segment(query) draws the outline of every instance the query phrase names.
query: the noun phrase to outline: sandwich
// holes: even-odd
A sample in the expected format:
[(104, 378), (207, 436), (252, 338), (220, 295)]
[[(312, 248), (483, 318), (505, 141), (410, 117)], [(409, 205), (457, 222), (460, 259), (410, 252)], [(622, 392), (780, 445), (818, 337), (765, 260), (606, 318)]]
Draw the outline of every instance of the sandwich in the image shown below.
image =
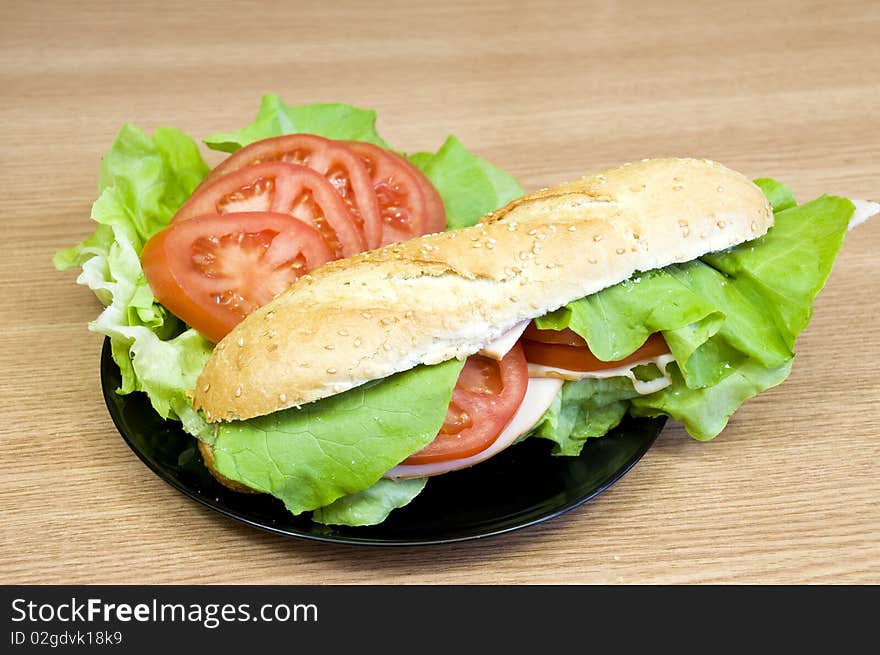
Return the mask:
[(367, 522), (382, 521), (390, 510), (412, 500), (429, 477), (476, 465), (526, 437), (554, 440), (556, 455), (577, 455), (586, 440), (607, 434), (626, 414), (677, 418), (698, 440), (715, 437), (744, 400), (786, 379), (792, 364), (794, 340), (810, 319), (812, 300), (825, 282), (855, 209), (848, 199), (827, 197), (797, 207), (786, 188), (767, 180), (756, 183), (714, 161), (691, 159), (654, 159), (626, 165), (521, 197), (466, 228), (426, 235), (322, 265), (247, 317), (216, 345), (192, 391), (193, 406), (212, 426), (199, 445), (212, 471), (225, 484), (278, 496), (296, 514), (310, 510), (329, 523), (341, 498), (389, 499)]
[[(91, 287), (106, 307), (89, 328), (107, 336), (122, 379), (118, 393), (144, 393), (156, 413), (194, 437), (206, 467), (221, 483), (238, 492), (272, 494), (291, 512), (324, 524), (369, 525), (383, 522), (393, 510), (414, 501), (432, 478), (479, 465), (524, 440), (543, 440), (548, 458), (578, 456), (587, 442), (613, 433), (625, 416), (670, 417), (698, 440), (713, 439), (745, 400), (785, 380), (791, 369), (796, 338), (810, 321), (813, 300), (825, 283), (848, 228), (878, 211), (878, 205), (828, 195), (799, 205), (787, 187), (771, 179), (750, 180), (720, 164), (703, 159), (655, 159), (629, 164), (526, 195), (512, 177), (470, 153), (452, 136), (435, 152), (404, 156), (384, 142), (374, 129), (375, 113), (344, 105), (289, 106), (267, 95), (255, 122), (239, 132), (208, 137), (206, 144), (232, 154), (212, 171), (193, 140), (177, 130), (162, 127), (152, 136), (125, 125), (102, 163), (100, 193), (91, 213), (100, 226), (90, 238), (54, 257), (57, 268), (83, 267), (78, 281)], [(247, 290), (218, 286), (223, 276), (248, 281)], [(234, 256), (217, 259), (227, 245)]]

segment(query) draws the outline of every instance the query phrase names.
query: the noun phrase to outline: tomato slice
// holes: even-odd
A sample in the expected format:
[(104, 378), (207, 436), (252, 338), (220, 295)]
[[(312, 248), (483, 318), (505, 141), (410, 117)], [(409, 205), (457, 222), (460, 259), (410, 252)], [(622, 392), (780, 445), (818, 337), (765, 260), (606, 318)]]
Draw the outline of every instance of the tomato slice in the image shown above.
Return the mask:
[(309, 168), (300, 165), (281, 162), (265, 162), (236, 170), (219, 177), (208, 184), (199, 187), (175, 215), (173, 221), (184, 221), (200, 215), (248, 212), (265, 212), (286, 213), (315, 227), (326, 240), (334, 258), (351, 256), (366, 249), (367, 245), (347, 206), (324, 176)]
[(391, 153), (397, 157), (408, 167), (418, 180), (425, 196), (427, 215), (427, 221), (424, 233), (432, 233), (445, 231), (447, 229), (445, 205), (439, 193), (436, 188), (426, 175), (417, 167), (405, 158), (395, 153)]
[(174, 314), (214, 343), (221, 339), (250, 312), (267, 303), (299, 277), (331, 259), (331, 253), (325, 241), (315, 228), (287, 214), (262, 212), (205, 215), (173, 223), (147, 241), (141, 256), (145, 276), (156, 299)]
[(641, 347), (629, 356), (623, 359), (615, 361), (603, 361), (597, 358), (586, 345), (582, 346), (565, 345), (558, 343), (533, 341), (526, 338), (527, 330), (521, 342), (527, 360), (532, 363), (581, 372), (604, 370), (624, 366), (642, 360), (668, 353), (669, 349), (665, 341), (660, 333), (652, 334)]
[(225, 159), (207, 176), (203, 184), (210, 183), (222, 175), (259, 163), (276, 161), (299, 164), (312, 169), (324, 176), (336, 190), (348, 207), (369, 248), (377, 248), (381, 242), (383, 225), (380, 215), (379, 206), (368, 171), (359, 157), (341, 141), (330, 140), (317, 135), (298, 133), (260, 140), (242, 148)]
[(481, 452), (495, 441), (516, 413), (524, 398), (528, 382), (527, 363), (521, 347), (516, 344), (500, 362), (477, 354), (468, 358), (453, 391), (445, 421), (436, 438), (424, 448), (405, 460), (404, 464), (424, 464), (464, 458)]
[(587, 343), (582, 337), (572, 330), (567, 328), (563, 330), (543, 329), (538, 329), (533, 321), (528, 324), (522, 336), (523, 338), (532, 341), (549, 344), (555, 344), (571, 346), (586, 347)]
[(428, 179), (414, 166), (403, 157), (371, 143), (356, 141), (346, 141), (347, 145), (361, 158), (370, 176), (378, 203), (383, 227), (382, 245), (405, 240), (419, 235), (442, 231), (446, 228), (445, 210), (439, 195)]

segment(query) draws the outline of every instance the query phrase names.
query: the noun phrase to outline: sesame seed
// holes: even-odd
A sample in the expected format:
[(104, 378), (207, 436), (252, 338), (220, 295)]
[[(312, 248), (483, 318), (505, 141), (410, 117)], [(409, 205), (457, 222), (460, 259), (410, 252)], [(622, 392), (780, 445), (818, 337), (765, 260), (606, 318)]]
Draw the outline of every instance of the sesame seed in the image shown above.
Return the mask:
[(686, 227), (682, 231), (682, 235), (685, 237), (689, 236), (690, 232), (690, 229)]
[(473, 245), (473, 248), (482, 248), (483, 246), (483, 244), (479, 242), (475, 242)]
[(279, 401), (282, 403), (286, 402), (286, 394), (282, 393), (279, 396)]
[(273, 310), (269, 310), (264, 316), (265, 320), (271, 320), (274, 316), (274, 312)]
[(508, 231), (513, 232), (517, 230), (517, 224), (515, 223), (509, 223), (508, 226)]
[(716, 192), (722, 192), (724, 191), (724, 187), (722, 186), (718, 186), (716, 190), (718, 191)]
[(679, 220), (678, 223), (678, 225), (682, 227), (686, 227), (688, 226), (688, 222), (684, 220)]
[(756, 231), (757, 231), (758, 227), (757, 222), (755, 221), (753, 221), (750, 226), (750, 227), (753, 232)]
[(495, 248), (495, 244), (490, 242), (486, 244), (486, 248), (490, 250)]
[(533, 229), (526, 233), (530, 236), (535, 236), (537, 233), (537, 229)]
[(210, 384), (205, 384), (203, 388), (203, 392), (208, 392), (210, 388)]
[(334, 349), (334, 345), (332, 344), (328, 344), (324, 346), (325, 350), (326, 350), (330, 351)]
[(361, 346), (362, 342), (360, 338), (355, 338), (354, 342), (353, 342), (355, 347), (357, 348)]
[(625, 253), (625, 249), (623, 248), (617, 248), (615, 253), (620, 255)]
[(244, 343), (244, 341), (242, 337), (239, 337), (236, 342), (237, 346), (239, 347), (243, 347)]
[(552, 269), (556, 267), (556, 264), (551, 262), (545, 265), (545, 268), (550, 269)]
[(336, 373), (337, 371), (337, 369), (333, 367), (331, 367), (326, 369), (326, 372), (331, 375)]
[(595, 258), (588, 258), (588, 263), (593, 264), (597, 264), (597, 259)]
[(600, 242), (603, 238), (601, 234), (595, 234), (593, 238), (594, 242)]
[(338, 335), (343, 336), (348, 336), (349, 334), (347, 330), (341, 329), (339, 330), (338, 331)]
[(237, 386), (234, 393), (235, 397), (240, 397), (242, 393), (242, 388), (240, 384), (239, 386)]
[(391, 343), (387, 341), (383, 343), (383, 347), (385, 351), (391, 351), (392, 349), (392, 345), (390, 344)]
[(571, 225), (568, 227), (568, 231), (573, 232), (574, 232), (578, 229), (577, 228), (575, 225)]
[(719, 228), (723, 229), (726, 225), (725, 221), (721, 220), (718, 220), (716, 224)]
[(681, 191), (683, 188), (683, 186), (681, 185), (676, 185), (672, 186), (672, 188), (673, 191)]
[(365, 311), (361, 313), (361, 314), (363, 318), (368, 320), (372, 319), (372, 315), (370, 312), (366, 311)]
[(510, 302), (515, 303), (519, 300), (518, 299), (516, 296), (510, 296), (509, 299)]
[(409, 310), (405, 312), (404, 317), (407, 319), (412, 319), (414, 316), (414, 312), (413, 310)]

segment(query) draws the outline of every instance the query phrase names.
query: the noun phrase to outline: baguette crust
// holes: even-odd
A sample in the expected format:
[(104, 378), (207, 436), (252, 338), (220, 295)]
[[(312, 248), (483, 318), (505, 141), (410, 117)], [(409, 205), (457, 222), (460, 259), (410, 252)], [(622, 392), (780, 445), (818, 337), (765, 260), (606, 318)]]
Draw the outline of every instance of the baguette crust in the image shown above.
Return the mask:
[(520, 322), (545, 314), (569, 302), (625, 280), (634, 273), (686, 261), (759, 237), (773, 224), (773, 212), (761, 191), (742, 175), (707, 159), (654, 159), (626, 165), (525, 196), (492, 213), (474, 227), (420, 237), (324, 265), (303, 278), (237, 326), (217, 346), (197, 382), (192, 400), (209, 421), (247, 419), (318, 400), (419, 365), (467, 357)]

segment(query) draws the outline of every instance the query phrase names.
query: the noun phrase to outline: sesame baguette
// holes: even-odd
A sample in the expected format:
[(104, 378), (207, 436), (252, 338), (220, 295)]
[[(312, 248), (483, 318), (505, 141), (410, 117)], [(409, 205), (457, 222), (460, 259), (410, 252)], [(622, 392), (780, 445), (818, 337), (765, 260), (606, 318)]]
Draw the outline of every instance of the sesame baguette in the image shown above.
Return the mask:
[(247, 419), (318, 400), (413, 367), (471, 355), (521, 321), (541, 316), (567, 303), (623, 281), (635, 273), (693, 259), (760, 236), (773, 224), (773, 212), (759, 188), (740, 174), (710, 160), (655, 159), (627, 165), (527, 195), (490, 214), (473, 227), (420, 237), (321, 266), (244, 320), (218, 344), (198, 380), (192, 399), (209, 421)]

